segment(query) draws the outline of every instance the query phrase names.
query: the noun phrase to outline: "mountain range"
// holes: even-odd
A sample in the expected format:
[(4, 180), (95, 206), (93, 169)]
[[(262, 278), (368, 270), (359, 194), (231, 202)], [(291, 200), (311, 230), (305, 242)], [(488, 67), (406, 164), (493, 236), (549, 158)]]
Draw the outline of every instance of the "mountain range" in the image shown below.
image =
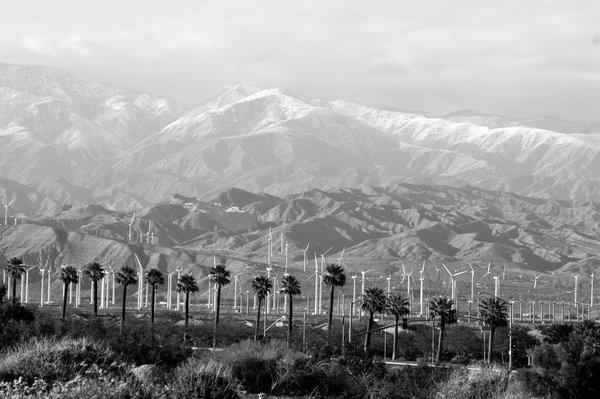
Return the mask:
[[(98, 203), (115, 210), (131, 210), (162, 201), (174, 194), (207, 199), (231, 187), (283, 196), (313, 189), (362, 188), (402, 182), (459, 186), (466, 184), (490, 190), (503, 190), (534, 197), (598, 202), (600, 196), (600, 136), (593, 123), (581, 129), (573, 127), (565, 128), (547, 118), (538, 118), (537, 124), (504, 117), (495, 117), (464, 111), (441, 117), (378, 109), (340, 100), (316, 100), (278, 89), (261, 89), (237, 85), (226, 87), (189, 111), (168, 99), (118, 88), (52, 68), (0, 64), (0, 178), (0, 197), (20, 196), (19, 188), (43, 198), (41, 211), (53, 212), (64, 205), (75, 206)], [(15, 211), (25, 211), (28, 205), (16, 203)]]

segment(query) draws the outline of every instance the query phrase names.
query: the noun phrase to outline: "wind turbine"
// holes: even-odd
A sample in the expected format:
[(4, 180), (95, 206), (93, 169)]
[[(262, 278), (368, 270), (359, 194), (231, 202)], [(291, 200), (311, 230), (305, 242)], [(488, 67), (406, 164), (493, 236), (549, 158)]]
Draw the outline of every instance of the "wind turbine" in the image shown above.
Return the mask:
[(493, 276), (494, 284), (494, 296), (497, 297), (498, 297), (499, 291), (499, 277), (497, 276)]
[(40, 268), (41, 279), (40, 282), (41, 282), (40, 287), (40, 307), (43, 307), (44, 305), (44, 276), (46, 271), (45, 268)]
[(446, 267), (444, 263), (442, 263), (442, 265), (447, 272), (451, 278), (451, 298), (454, 303), (454, 307), (456, 308), (456, 277), (467, 272), (468, 271), (455, 272), (454, 274)]
[(534, 275), (534, 284), (533, 289), (534, 291), (537, 287), (537, 283), (538, 279), (543, 275), (541, 274), (537, 274), (539, 275)]
[(234, 276), (234, 314), (237, 307), (237, 297), (238, 281), (238, 277), (241, 275), (239, 274), (235, 275)]
[(345, 249), (344, 247), (339, 258), (338, 259), (338, 264), (341, 264), (342, 263), (342, 259), (345, 251)]
[(386, 279), (387, 281), (387, 295), (389, 296), (391, 293), (391, 275), (390, 273)]
[(474, 277), (475, 273), (474, 269), (470, 263), (469, 262), (469, 267), (471, 270), (471, 301), (475, 300), (474, 299)]
[(575, 306), (577, 306), (578, 300), (578, 281), (579, 275), (574, 275), (575, 280), (574, 295), (574, 300)]
[[(134, 254), (138, 267), (138, 291), (137, 289), (138, 295), (138, 309), (142, 309), (143, 305), (143, 299), (144, 277), (144, 269), (139, 258), (136, 253)], [(147, 295), (147, 289), (146, 291), (146, 297)]]
[(33, 266), (29, 268), (28, 268), (25, 273), (25, 303), (28, 304), (29, 285), (29, 271), (35, 268), (37, 266)]
[(303, 268), (304, 272), (306, 272), (307, 258), (307, 253), (310, 243), (308, 243), (306, 249), (303, 250)]
[(134, 222), (135, 212), (132, 215), (130, 223), (128, 225), (128, 242), (131, 243), (133, 242), (133, 227), (132, 227)]
[(594, 303), (594, 278), (595, 274), (593, 270), (592, 271), (590, 277), (591, 277), (590, 284), (590, 309), (593, 307)]
[(9, 207), (14, 203), (14, 199), (9, 202), (8, 202), (6, 198), (3, 201), (4, 211), (5, 209), (4, 216), (4, 225), (7, 226), (8, 226), (8, 217)]
[(424, 273), (423, 275), (425, 268), (425, 261), (423, 261), (423, 264), (421, 269), (419, 273), (420, 273), (419, 279), (420, 283), (420, 310), (419, 315), (423, 317), (424, 301)]

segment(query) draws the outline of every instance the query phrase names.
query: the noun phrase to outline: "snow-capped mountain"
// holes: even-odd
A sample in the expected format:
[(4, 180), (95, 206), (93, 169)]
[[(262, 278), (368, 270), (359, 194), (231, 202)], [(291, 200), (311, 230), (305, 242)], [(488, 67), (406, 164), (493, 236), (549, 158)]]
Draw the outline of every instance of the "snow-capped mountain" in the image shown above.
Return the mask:
[(362, 187), (402, 181), (456, 185), (464, 184), (542, 197), (600, 201), (600, 135), (580, 133), (567, 134), (528, 126), (511, 126), (519, 120), (497, 117), (493, 125), (484, 114), (473, 120), (471, 113), (463, 112), (444, 119), (413, 113), (381, 110), (340, 100), (316, 100), (278, 89), (262, 89), (235, 85), (224, 88), (188, 112), (168, 100), (115, 88), (54, 69), (1, 64), (0, 69), (0, 176), (25, 184), (57, 201), (73, 198), (84, 199), (120, 209), (150, 204), (175, 194), (211, 199), (217, 191), (232, 187), (284, 196), (316, 188)]

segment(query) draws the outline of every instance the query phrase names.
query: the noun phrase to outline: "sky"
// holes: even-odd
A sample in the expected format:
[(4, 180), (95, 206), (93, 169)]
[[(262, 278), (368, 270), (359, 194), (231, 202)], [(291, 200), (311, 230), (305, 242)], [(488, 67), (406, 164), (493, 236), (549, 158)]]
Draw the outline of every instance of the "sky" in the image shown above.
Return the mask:
[(224, 86), (237, 83), (264, 88), (278, 87), (312, 98), (344, 99), (383, 108), (394, 108), (442, 114), (462, 109), (524, 117), (551, 115), (578, 121), (600, 121), (600, 2), (535, 0), (519, 1), (415, 0), (339, 1), (314, 0), (127, 1), (99, 0), (54, 1), (0, 0), (0, 62), (54, 66), (121, 87), (168, 97), (190, 108)]

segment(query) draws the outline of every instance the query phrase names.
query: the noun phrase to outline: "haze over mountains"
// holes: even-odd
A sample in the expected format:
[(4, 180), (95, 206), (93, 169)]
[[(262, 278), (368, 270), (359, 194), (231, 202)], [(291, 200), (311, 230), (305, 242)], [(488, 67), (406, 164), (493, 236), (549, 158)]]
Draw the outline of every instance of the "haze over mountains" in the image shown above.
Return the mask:
[[(92, 240), (95, 253), (111, 262), (124, 261), (135, 252), (151, 259), (154, 249), (132, 249), (125, 239), (131, 210), (136, 210), (137, 231), (143, 233), (152, 219), (161, 244), (174, 259), (199, 248), (246, 253), (263, 252), (268, 226), (286, 233), (296, 257), (309, 241), (318, 255), (331, 247), (334, 254), (346, 247), (346, 255), (395, 262), (403, 260), (494, 260), (541, 270), (586, 267), (597, 261), (595, 248), (599, 217), (594, 201), (600, 201), (600, 133), (595, 124), (571, 124), (554, 118), (518, 119), (463, 111), (437, 118), (411, 113), (383, 110), (339, 100), (315, 100), (279, 89), (261, 89), (237, 85), (226, 87), (190, 111), (162, 97), (120, 89), (51, 68), (0, 64), (0, 197), (14, 200), (10, 213), (29, 217), (27, 224), (2, 230), (0, 248), (12, 253), (22, 250), (40, 261), (41, 246), (54, 255)], [(43, 237), (42, 243), (18, 244), (25, 237)], [(516, 195), (485, 190), (509, 191)]]

